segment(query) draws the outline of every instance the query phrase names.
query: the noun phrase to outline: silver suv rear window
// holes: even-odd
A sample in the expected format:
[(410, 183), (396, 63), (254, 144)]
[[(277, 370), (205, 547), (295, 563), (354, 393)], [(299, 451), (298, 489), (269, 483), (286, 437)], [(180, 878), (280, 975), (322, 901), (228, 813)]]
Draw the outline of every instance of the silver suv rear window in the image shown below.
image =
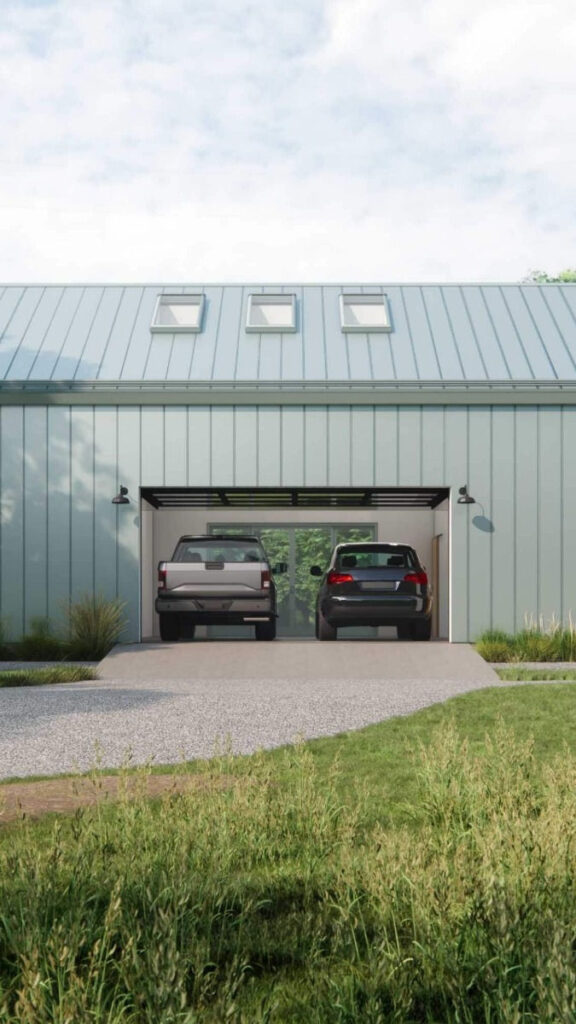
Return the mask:
[(177, 547), (173, 557), (174, 562), (204, 563), (209, 562), (246, 563), (257, 563), (267, 561), (262, 549), (257, 543), (249, 542), (240, 542), (233, 539), (215, 539), (213, 540), (189, 541), (182, 541)]

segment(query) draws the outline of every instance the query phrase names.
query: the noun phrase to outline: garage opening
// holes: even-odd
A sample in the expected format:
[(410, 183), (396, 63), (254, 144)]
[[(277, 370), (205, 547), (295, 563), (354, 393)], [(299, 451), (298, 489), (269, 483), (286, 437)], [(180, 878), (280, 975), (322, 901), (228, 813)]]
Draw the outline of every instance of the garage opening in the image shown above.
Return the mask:
[[(314, 605), (319, 581), (309, 574), (312, 564), (326, 565), (333, 546), (341, 542), (377, 540), (405, 543), (414, 547), (427, 567), (435, 592), (433, 637), (447, 639), (449, 626), (449, 492), (447, 488), (264, 488), (253, 490), (238, 488), (161, 488), (142, 488), (141, 505), (142, 639), (159, 639), (159, 628), (154, 606), (156, 588), (156, 568), (159, 561), (169, 559), (181, 534), (254, 533), (260, 537), (272, 563), (285, 562), (288, 566), (287, 574), (276, 577), (278, 600), (278, 637), (312, 637), (314, 633)], [(342, 636), (394, 636), (396, 631), (388, 629), (346, 629)], [(247, 636), (247, 627), (220, 627), (209, 627), (208, 636)]]

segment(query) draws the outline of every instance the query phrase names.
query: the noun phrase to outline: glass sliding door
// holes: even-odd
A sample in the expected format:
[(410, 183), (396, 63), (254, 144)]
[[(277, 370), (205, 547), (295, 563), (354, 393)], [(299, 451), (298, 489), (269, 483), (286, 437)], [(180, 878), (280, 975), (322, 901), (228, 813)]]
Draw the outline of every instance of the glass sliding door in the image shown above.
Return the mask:
[[(288, 564), (288, 573), (274, 577), (277, 591), (278, 624), (277, 635), (281, 637), (314, 637), (314, 622), (315, 604), (319, 581), (317, 577), (310, 576), (310, 567), (317, 564), (326, 569), (333, 548), (337, 543), (370, 541), (375, 539), (377, 529), (371, 524), (352, 526), (345, 524), (275, 525), (254, 523), (211, 526), (210, 533), (235, 533), (254, 534), (260, 537), (272, 566), (280, 561)], [(210, 636), (246, 636), (246, 627), (210, 627)], [(349, 629), (346, 635), (371, 636), (375, 631), (371, 629)]]

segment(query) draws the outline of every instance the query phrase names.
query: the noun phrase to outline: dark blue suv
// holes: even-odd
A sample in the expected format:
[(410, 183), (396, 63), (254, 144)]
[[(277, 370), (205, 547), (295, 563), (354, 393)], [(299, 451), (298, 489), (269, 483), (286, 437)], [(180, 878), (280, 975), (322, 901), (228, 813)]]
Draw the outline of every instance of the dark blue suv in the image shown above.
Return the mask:
[(429, 640), (431, 635), (432, 595), (426, 571), (413, 548), (404, 544), (380, 542), (342, 543), (335, 547), (326, 573), (318, 565), (309, 569), (313, 576), (323, 576), (316, 604), (316, 637), (321, 640), (336, 640), (338, 628), (350, 626), (396, 626), (398, 639)]

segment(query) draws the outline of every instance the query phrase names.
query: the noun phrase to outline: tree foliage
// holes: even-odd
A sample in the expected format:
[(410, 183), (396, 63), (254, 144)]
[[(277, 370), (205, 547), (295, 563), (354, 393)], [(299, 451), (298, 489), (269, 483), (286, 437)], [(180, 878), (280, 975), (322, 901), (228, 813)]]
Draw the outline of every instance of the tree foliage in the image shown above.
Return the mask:
[(524, 283), (576, 283), (576, 269), (568, 268), (564, 270), (559, 271), (557, 275), (552, 275), (545, 271), (539, 270), (532, 270), (524, 280)]

